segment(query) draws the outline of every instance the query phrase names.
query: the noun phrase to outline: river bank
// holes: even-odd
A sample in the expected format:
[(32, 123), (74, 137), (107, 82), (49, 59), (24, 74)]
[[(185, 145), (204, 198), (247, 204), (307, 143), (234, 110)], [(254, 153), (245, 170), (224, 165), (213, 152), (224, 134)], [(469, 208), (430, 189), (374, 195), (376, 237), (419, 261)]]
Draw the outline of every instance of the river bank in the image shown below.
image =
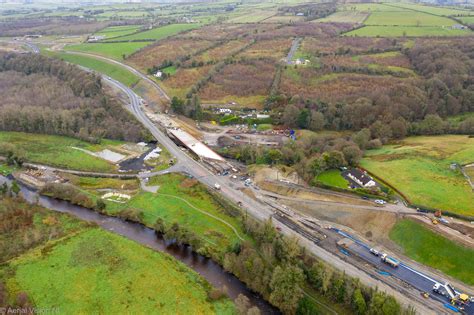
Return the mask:
[[(280, 312), (264, 300), (257, 294), (248, 289), (241, 281), (231, 274), (226, 272), (220, 265), (208, 258), (193, 252), (191, 247), (183, 245), (179, 246), (170, 242), (165, 241), (162, 237), (156, 235), (155, 230), (138, 223), (128, 222), (116, 217), (110, 217), (99, 213), (89, 209), (73, 205), (67, 202), (40, 195), (35, 191), (23, 185), (20, 185), (21, 191), (25, 200), (32, 203), (37, 203), (45, 208), (64, 213), (68, 213), (88, 222), (93, 222), (104, 229), (125, 237), (155, 250), (167, 253), (188, 266), (205, 278), (213, 287), (221, 289), (223, 288), (230, 298), (234, 299), (240, 294), (245, 295), (249, 300), (251, 304), (258, 307), (263, 314), (277, 314)], [(7, 179), (3, 177), (4, 182)]]

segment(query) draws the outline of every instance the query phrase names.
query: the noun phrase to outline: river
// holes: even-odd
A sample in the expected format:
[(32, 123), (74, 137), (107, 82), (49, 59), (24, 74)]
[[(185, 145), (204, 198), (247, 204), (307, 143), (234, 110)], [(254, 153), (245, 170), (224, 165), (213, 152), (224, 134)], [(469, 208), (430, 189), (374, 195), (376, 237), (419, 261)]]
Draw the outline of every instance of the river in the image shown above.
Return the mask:
[[(260, 295), (253, 292), (246, 287), (246, 285), (233, 275), (227, 272), (218, 264), (212, 260), (196, 253), (188, 246), (178, 246), (165, 241), (163, 238), (157, 237), (155, 231), (141, 224), (128, 222), (118, 218), (106, 216), (92, 210), (78, 206), (73, 205), (67, 202), (44, 196), (40, 196), (37, 192), (25, 186), (20, 184), (23, 197), (29, 202), (37, 202), (42, 206), (51, 210), (70, 214), (82, 220), (95, 223), (104, 229), (120, 235), (158, 251), (166, 253), (172, 256), (197, 272), (216, 288), (226, 287), (228, 296), (233, 300), (240, 294), (247, 296), (251, 304), (258, 307), (262, 314), (281, 314), (278, 310), (263, 299)], [(0, 175), (0, 184), (10, 180)]]

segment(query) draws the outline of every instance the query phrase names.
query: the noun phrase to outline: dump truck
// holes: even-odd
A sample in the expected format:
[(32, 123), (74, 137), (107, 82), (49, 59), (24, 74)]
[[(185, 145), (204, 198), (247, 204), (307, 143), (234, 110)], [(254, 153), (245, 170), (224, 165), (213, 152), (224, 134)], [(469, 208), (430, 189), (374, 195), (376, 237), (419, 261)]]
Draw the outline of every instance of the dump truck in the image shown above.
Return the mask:
[(393, 258), (389, 256), (385, 253), (381, 255), (381, 261), (382, 261), (387, 264), (395, 268), (398, 267), (400, 262), (394, 258)]

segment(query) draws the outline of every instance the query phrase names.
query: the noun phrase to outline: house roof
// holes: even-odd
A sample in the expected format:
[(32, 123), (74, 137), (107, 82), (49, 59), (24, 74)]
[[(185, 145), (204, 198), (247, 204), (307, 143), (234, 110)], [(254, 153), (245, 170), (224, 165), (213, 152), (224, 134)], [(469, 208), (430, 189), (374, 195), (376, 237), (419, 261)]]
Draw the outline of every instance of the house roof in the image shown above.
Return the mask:
[(350, 174), (356, 178), (364, 185), (365, 185), (374, 179), (371, 178), (371, 177), (363, 173), (363, 172), (358, 169), (351, 169), (348, 174)]

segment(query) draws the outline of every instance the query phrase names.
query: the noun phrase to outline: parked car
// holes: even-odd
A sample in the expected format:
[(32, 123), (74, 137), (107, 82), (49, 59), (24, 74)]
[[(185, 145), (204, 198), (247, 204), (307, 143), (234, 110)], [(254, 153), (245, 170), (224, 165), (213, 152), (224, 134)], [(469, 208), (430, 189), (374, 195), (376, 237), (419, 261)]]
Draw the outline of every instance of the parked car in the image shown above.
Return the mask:
[(374, 200), (375, 203), (380, 205), (384, 205), (386, 202), (386, 201), (379, 199)]

